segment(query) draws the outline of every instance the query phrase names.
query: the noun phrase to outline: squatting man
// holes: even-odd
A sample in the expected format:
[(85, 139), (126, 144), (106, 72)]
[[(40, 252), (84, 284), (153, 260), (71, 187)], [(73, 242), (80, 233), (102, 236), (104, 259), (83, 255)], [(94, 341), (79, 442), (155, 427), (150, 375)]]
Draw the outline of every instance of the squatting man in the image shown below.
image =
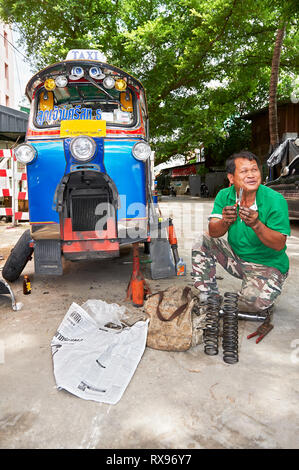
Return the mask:
[[(208, 233), (204, 233), (192, 248), (192, 259), (194, 279), (194, 286), (200, 290), (202, 301), (211, 293), (219, 293), (216, 278), (216, 263), (220, 264), (229, 274), (243, 281), (239, 293), (239, 311), (243, 312), (267, 314), (280, 294), (284, 283), (288, 275), (289, 261), (286, 251), (286, 239), (290, 232), (290, 227), (287, 203), (283, 196), (270, 188), (261, 184), (261, 175), (258, 158), (250, 152), (242, 151), (231, 156), (226, 163), (226, 170), (230, 186), (220, 191), (216, 196), (212, 213), (209, 218)], [(227, 239), (220, 238), (227, 234)], [(238, 198), (242, 192), (241, 202)]]

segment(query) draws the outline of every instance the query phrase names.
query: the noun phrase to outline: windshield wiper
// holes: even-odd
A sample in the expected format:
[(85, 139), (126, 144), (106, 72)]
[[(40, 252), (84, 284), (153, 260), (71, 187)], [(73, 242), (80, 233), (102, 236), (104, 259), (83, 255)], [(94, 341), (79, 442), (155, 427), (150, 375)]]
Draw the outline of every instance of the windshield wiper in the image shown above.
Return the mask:
[(92, 79), (89, 75), (85, 74), (86, 81), (87, 80), (97, 88), (106, 94), (111, 100), (116, 101), (121, 104), (119, 100), (118, 99), (114, 97), (108, 92), (99, 84)]

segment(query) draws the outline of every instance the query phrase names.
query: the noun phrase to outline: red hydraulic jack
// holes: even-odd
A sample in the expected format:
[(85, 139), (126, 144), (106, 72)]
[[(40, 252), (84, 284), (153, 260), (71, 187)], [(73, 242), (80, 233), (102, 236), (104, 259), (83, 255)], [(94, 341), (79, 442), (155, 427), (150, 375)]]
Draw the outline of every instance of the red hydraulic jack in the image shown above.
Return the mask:
[(144, 299), (147, 294), (151, 294), (151, 291), (144, 278), (140, 270), (139, 246), (138, 242), (133, 245), (133, 270), (130, 281), (127, 288), (127, 295), (126, 300), (132, 300), (134, 307), (142, 307), (144, 303)]

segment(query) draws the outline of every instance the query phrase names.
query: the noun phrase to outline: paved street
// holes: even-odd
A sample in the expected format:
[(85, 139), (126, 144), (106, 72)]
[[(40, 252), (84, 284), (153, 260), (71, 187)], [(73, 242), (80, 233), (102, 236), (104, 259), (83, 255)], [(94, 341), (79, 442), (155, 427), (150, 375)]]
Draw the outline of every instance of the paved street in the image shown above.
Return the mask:
[[(131, 255), (128, 249), (123, 250), (120, 258), (110, 261), (64, 263), (64, 275), (60, 277), (39, 277), (34, 275), (33, 259), (24, 270), (32, 282), (32, 295), (23, 296), (21, 278), (11, 285), (18, 301), (24, 304), (19, 312), (12, 311), (8, 298), (0, 298), (0, 448), (64, 448), (145, 449), (298, 448), (299, 348), (298, 286), (299, 270), (299, 222), (293, 222), (287, 250), (291, 260), (291, 269), (283, 293), (277, 302), (274, 318), (274, 328), (258, 346), (254, 340), (247, 340), (247, 335), (256, 329), (257, 323), (239, 321), (239, 362), (232, 366), (223, 362), (221, 347), (219, 354), (213, 357), (205, 355), (201, 345), (181, 353), (159, 351), (147, 348), (128, 387), (117, 405), (107, 405), (80, 399), (64, 391), (58, 391), (55, 384), (50, 345), (52, 338), (72, 302), (82, 303), (91, 298), (132, 306), (124, 301), (131, 268)], [(155, 281), (148, 279), (153, 292), (174, 285), (191, 285), (191, 269), (190, 256), (192, 244), (198, 233), (205, 229), (213, 200), (165, 198), (159, 203), (163, 215), (173, 217), (179, 244), (179, 254), (187, 262), (187, 277)], [(0, 263), (2, 267), (11, 248), (27, 225), (11, 228), (6, 224), (0, 223), (0, 253), (4, 258)], [(240, 281), (227, 277), (223, 269), (218, 270), (220, 292), (238, 291)]]

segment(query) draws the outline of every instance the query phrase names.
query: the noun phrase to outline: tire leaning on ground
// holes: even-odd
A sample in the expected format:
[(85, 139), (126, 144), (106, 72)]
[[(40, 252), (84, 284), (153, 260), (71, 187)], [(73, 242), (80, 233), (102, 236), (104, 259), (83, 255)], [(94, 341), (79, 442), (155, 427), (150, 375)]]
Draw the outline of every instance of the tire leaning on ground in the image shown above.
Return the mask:
[(33, 252), (33, 248), (28, 245), (31, 240), (30, 230), (28, 228), (21, 236), (15, 246), (12, 250), (3, 268), (2, 273), (3, 278), (10, 282), (16, 281), (19, 277), (30, 258)]

